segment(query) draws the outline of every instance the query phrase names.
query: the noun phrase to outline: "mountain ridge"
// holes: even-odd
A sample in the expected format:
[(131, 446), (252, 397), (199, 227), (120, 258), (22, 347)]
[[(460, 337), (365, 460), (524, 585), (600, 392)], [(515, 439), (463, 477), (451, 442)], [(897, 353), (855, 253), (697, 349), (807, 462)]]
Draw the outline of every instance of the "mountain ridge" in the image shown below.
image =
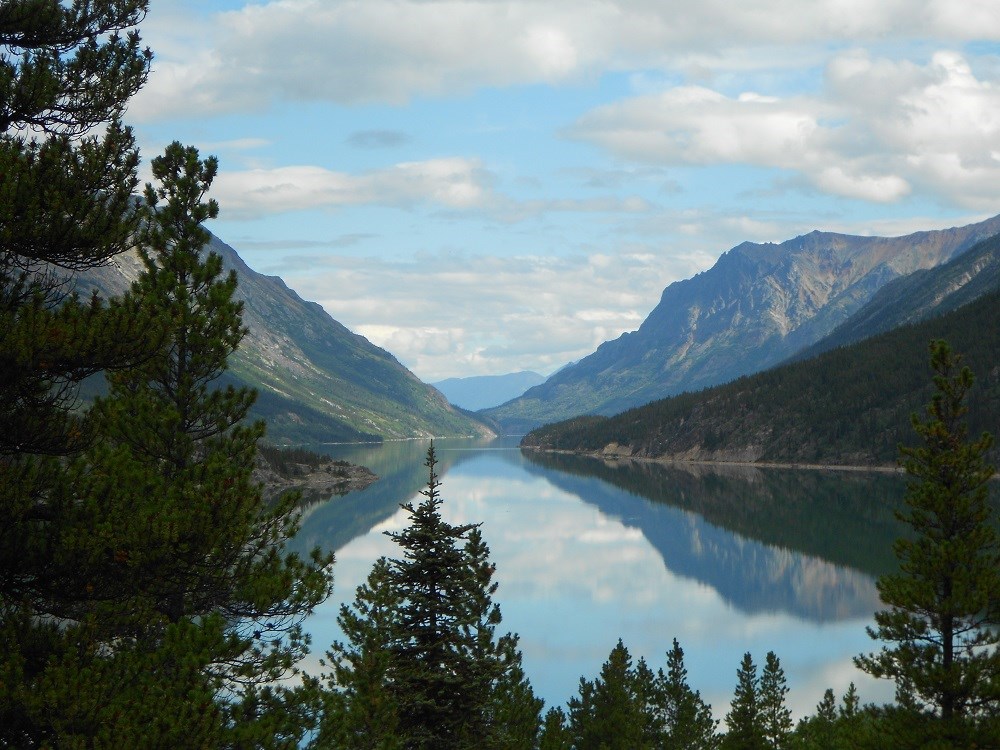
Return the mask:
[[(205, 249), (219, 253), (227, 270), (235, 270), (238, 278), (237, 297), (244, 302), (243, 320), (249, 332), (230, 361), (225, 381), (256, 387), (259, 398), (250, 415), (267, 421), (269, 440), (287, 442), (347, 442), (450, 435), (489, 435), (493, 432), (477, 418), (452, 407), (436, 389), (422, 382), (390, 354), (334, 319), (317, 303), (304, 300), (279, 277), (260, 274), (250, 268), (232, 247), (213, 235)], [(72, 281), (82, 295), (96, 289), (102, 297), (121, 295), (144, 268), (136, 252), (118, 256), (105, 266), (77, 274)]]
[(890, 280), (946, 262), (981, 240), (1000, 233), (1000, 216), (967, 226), (919, 232), (899, 237), (864, 237), (816, 231), (776, 244), (743, 242), (723, 254), (711, 269), (665, 287), (659, 302), (637, 330), (602, 344), (596, 351), (508, 403), (482, 412), (512, 431), (525, 430), (544, 422), (585, 414), (612, 414), (661, 398), (722, 383), (773, 366), (824, 337), (863, 306)]
[[(812, 359), (790, 363), (697, 392), (680, 394), (608, 417), (580, 417), (542, 427), (528, 434), (522, 442), (523, 447), (616, 457), (687, 461), (884, 466), (894, 465), (900, 444), (912, 443), (911, 413), (920, 412), (933, 392), (927, 360), (929, 340), (945, 338), (978, 378), (969, 396), (969, 432), (995, 431), (1000, 417), (1000, 297), (1000, 287), (957, 310), (819, 354)], [(995, 445), (989, 460), (1000, 458), (1000, 450)]]
[(475, 411), (493, 407), (506, 402), (520, 395), (529, 388), (544, 382), (545, 376), (532, 371), (522, 371), (506, 374), (449, 378), (431, 384), (445, 395), (449, 402), (463, 409)]

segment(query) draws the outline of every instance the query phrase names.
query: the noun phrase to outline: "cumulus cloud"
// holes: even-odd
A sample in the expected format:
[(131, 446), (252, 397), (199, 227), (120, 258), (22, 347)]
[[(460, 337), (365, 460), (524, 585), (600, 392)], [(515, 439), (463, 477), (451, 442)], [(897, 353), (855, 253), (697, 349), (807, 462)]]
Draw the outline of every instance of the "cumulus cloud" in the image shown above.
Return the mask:
[(442, 158), (422, 161), (400, 163), (384, 169), (352, 174), (309, 165), (220, 172), (213, 187), (213, 195), (226, 207), (227, 217), (245, 218), (297, 210), (371, 204), (401, 206), (427, 202), (451, 208), (468, 208), (485, 204), (491, 192), (491, 177), (476, 160), (457, 158)]
[(781, 45), (788, 52), (793, 45), (927, 37), (927, 29), (951, 39), (1000, 39), (1000, 21), (990, 0), (896, 0), (874, 3), (863, 0), (826, 0), (797, 6), (792, 14), (784, 0), (737, 4), (721, 0), (692, 3), (681, 0), (478, 0), (274, 0), (216, 14), (186, 33), (173, 17), (152, 13), (145, 27), (159, 53), (150, 84), (134, 103), (133, 115), (147, 120), (179, 112), (258, 111), (276, 100), (323, 100), (344, 103), (406, 101), (415, 96), (468, 91), (479, 87), (562, 82), (608, 69), (663, 69), (691, 64), (694, 55), (716, 68), (736, 50), (737, 65), (755, 65), (752, 47)]
[(624, 252), (611, 263), (600, 254), (565, 257), (520, 256), (504, 258), (452, 254), (409, 262), (383, 258), (299, 257), (301, 272), (293, 269), (282, 259), (283, 278), (305, 298), (317, 301), (336, 319), (390, 351), (428, 383), (459, 374), (488, 374), (529, 369), (547, 372), (592, 352), (601, 342), (637, 328), (657, 302), (664, 285), (702, 269), (688, 259), (672, 259), (646, 248), (646, 252)]
[(584, 115), (567, 132), (567, 136), (593, 143), (630, 162), (669, 165), (741, 164), (786, 170), (798, 174), (815, 189), (828, 194), (875, 202), (894, 202), (912, 193), (915, 185), (943, 195), (963, 207), (985, 209), (996, 205), (996, 186), (1000, 177), (1000, 85), (977, 78), (967, 60), (956, 52), (938, 52), (923, 66), (907, 61), (873, 59), (863, 50), (851, 50), (833, 57), (826, 67), (826, 89), (813, 95), (782, 98), (748, 92), (731, 97), (705, 86), (679, 86), (601, 106)]

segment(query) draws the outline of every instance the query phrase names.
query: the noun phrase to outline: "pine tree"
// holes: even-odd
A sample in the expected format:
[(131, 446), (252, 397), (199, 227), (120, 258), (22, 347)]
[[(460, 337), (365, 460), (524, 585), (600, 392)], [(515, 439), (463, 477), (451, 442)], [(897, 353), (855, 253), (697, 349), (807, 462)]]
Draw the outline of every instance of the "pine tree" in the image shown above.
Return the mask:
[(786, 679), (778, 658), (773, 651), (767, 653), (760, 683), (759, 708), (763, 731), (769, 747), (779, 750), (787, 746), (788, 739), (793, 725), (790, 712), (785, 703), (785, 697), (789, 691), (786, 684)]
[[(201, 224), (218, 213), (217, 203), (204, 199), (218, 167), (214, 158), (201, 160), (196, 149), (173, 143), (150, 165), (158, 186), (147, 185), (142, 254), (145, 270), (129, 294), (155, 305), (166, 322), (166, 338), (162, 350), (139, 366), (109, 375), (109, 395), (96, 403), (94, 421), (105, 440), (88, 454), (89, 483), (97, 482), (94, 527), (113, 521), (117, 570), (113, 573), (111, 607), (93, 610), (104, 633), (135, 639), (147, 649), (165, 642), (162, 635), (172, 627), (202, 627), (215, 638), (204, 648), (202, 676), (221, 699), (210, 709), (221, 717), (224, 742), (253, 742), (258, 748), (295, 740), (304, 728), (284, 725), (275, 736), (275, 714), (294, 715), (287, 704), (296, 694), (270, 684), (286, 676), (308, 649), (299, 623), (330, 591), (329, 558), (315, 553), (311, 562), (281, 552), (284, 544), (298, 529), (293, 495), (268, 508), (252, 476), (258, 440), (264, 435), (263, 423), (244, 423), (256, 395), (251, 389), (218, 386), (228, 360), (244, 335), (235, 272), (224, 275), (219, 255), (201, 250), (210, 236)], [(124, 473), (145, 481), (107, 487)], [(129, 583), (125, 591), (115, 589), (114, 573)]]
[(987, 501), (987, 484), (996, 471), (984, 461), (993, 439), (987, 434), (969, 442), (964, 419), (967, 413), (966, 398), (974, 380), (971, 372), (942, 340), (930, 344), (935, 392), (923, 418), (913, 415), (913, 427), (922, 442), (918, 447), (901, 447), (901, 462), (910, 478), (905, 498), (906, 508), (897, 514), (915, 533), (894, 544), (901, 571), (878, 579), (880, 599), (890, 607), (875, 614), (876, 628), (868, 630), (872, 638), (888, 643), (879, 652), (855, 657), (858, 666), (873, 676), (896, 680), (898, 704), (913, 711), (929, 712), (938, 718), (945, 735), (961, 742), (970, 720), (996, 713), (1000, 705), (1000, 634), (996, 608), (1000, 597), (1000, 548)]
[(607, 748), (658, 748), (663, 740), (662, 724), (655, 710), (657, 691), (654, 675), (642, 658), (634, 667), (628, 650), (620, 639), (604, 664), (598, 677), (592, 681), (581, 678), (578, 694), (568, 701), (569, 716), (568, 721), (573, 747), (581, 750)]
[(202, 201), (215, 173), (215, 162), (175, 143), (151, 164), (159, 188), (147, 187), (142, 256), (146, 269), (128, 295), (156, 309), (164, 334), (161, 348), (135, 367), (109, 374), (109, 396), (96, 402), (89, 421), (101, 438), (67, 466), (66, 478), (51, 492), (50, 503), (62, 519), (60, 535), (50, 546), (54, 569), (69, 570), (88, 597), (59, 610), (59, 631), (72, 634), (74, 648), (58, 663), (50, 661), (47, 680), (73, 685), (72, 691), (48, 697), (50, 733), (56, 744), (86, 743), (109, 732), (116, 746), (156, 747), (213, 746), (295, 747), (307, 725), (313, 683), (291, 690), (271, 683), (287, 675), (306, 650), (299, 622), (329, 591), (328, 559), (316, 554), (310, 563), (280, 551), (296, 528), (293, 496), (268, 509), (251, 475), (262, 426), (242, 424), (254, 395), (245, 389), (219, 388), (217, 381), (244, 333), (234, 275), (223, 278), (219, 256), (200, 252), (208, 236), (200, 223), (216, 214), (215, 203)]
[(548, 710), (545, 715), (538, 745), (539, 750), (570, 750), (573, 745), (572, 733), (569, 728), (569, 719), (560, 707), (553, 707)]
[(698, 691), (692, 690), (688, 683), (683, 651), (675, 637), (671, 650), (667, 654), (667, 673), (661, 670), (658, 675), (658, 709), (661, 716), (667, 746), (676, 750), (707, 750), (718, 745), (716, 730), (718, 722), (713, 718), (710, 706), (704, 703)]
[(516, 635), (495, 636), (502, 615), (492, 599), (494, 567), (477, 524), (452, 525), (442, 518), (435, 450), (431, 444), (426, 461), (430, 476), (420, 504), (402, 504), (411, 521), (403, 531), (389, 534), (403, 551), (403, 558), (377, 561), (366, 586), (359, 588), (353, 607), (343, 608), (339, 619), (347, 641), (335, 644), (327, 655), (333, 664), (333, 674), (328, 676), (329, 706), (316, 747), (380, 747), (429, 748), (531, 748), (536, 743), (542, 702), (535, 698), (521, 667)]
[(751, 655), (748, 651), (744, 656), (737, 672), (737, 684), (731, 704), (731, 710), (726, 716), (727, 731), (720, 746), (725, 750), (763, 750), (768, 747), (764, 732), (760, 703), (760, 686), (757, 674), (757, 668), (752, 659)]
[[(66, 272), (96, 266), (131, 246), (138, 221), (133, 200), (138, 159), (131, 132), (119, 122), (128, 101), (146, 80), (150, 58), (134, 29), (146, 13), (147, 0), (9, 0), (0, 4), (0, 373), (0, 513), (0, 640), (0, 746), (29, 747), (51, 742), (61, 718), (53, 709), (73, 690), (73, 680), (101, 681), (121, 655), (94, 667), (77, 644), (85, 630), (59, 623), (93, 596), (78, 568), (83, 561), (59, 564), (59, 544), (73, 529), (57, 496), (68, 480), (61, 457), (78, 454), (92, 433), (74, 410), (77, 383), (102, 369), (127, 367), (149, 355), (158, 334), (143, 306), (111, 309), (96, 300), (77, 300), (59, 277)], [(115, 702), (107, 697), (97, 701), (113, 711)]]

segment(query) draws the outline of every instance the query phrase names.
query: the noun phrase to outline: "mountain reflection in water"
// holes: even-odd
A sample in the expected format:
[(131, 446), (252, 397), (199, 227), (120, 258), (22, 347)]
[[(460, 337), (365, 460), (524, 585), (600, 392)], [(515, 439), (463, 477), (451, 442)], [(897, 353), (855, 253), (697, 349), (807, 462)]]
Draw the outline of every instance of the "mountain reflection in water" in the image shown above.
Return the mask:
[(732, 605), (748, 613), (782, 611), (819, 622), (870, 615), (879, 605), (873, 577), (893, 567), (892, 540), (903, 531), (892, 511), (901, 496), (903, 484), (894, 476), (698, 465), (667, 465), (649, 462), (605, 462), (593, 458), (526, 452), (528, 471), (542, 470), (550, 481), (627, 526), (638, 528), (674, 573), (708, 584)]
[[(894, 566), (890, 542), (900, 533), (891, 511), (904, 486), (898, 477), (803, 471), (682, 469), (651, 463), (614, 464), (562, 455), (523, 454), (510, 439), (487, 444), (469, 440), (437, 440), (444, 515), (453, 523), (480, 522), (497, 566), (498, 599), (505, 617), (501, 629), (519, 633), (527, 673), (548, 705), (559, 705), (575, 693), (580, 676), (594, 677), (618, 638), (656, 670), (675, 636), (683, 646), (692, 680), (721, 718), (731, 697), (738, 661), (748, 649), (760, 665), (768, 649), (779, 654), (794, 693), (789, 697), (798, 716), (813, 709), (827, 686), (841, 694), (851, 680), (857, 682), (865, 700), (891, 698), (891, 686), (876, 687), (851, 665), (851, 657), (874, 646), (863, 632), (878, 604), (874, 577)], [(374, 446), (333, 446), (330, 455), (368, 465), (381, 479), (365, 490), (308, 507), (295, 547), (303, 551), (317, 544), (337, 551), (334, 596), (307, 622), (318, 658), (332, 640), (341, 637), (334, 619), (341, 603), (350, 601), (377, 556), (397, 551), (382, 531), (400, 529), (407, 521), (398, 504), (416, 499), (426, 480), (424, 440)]]

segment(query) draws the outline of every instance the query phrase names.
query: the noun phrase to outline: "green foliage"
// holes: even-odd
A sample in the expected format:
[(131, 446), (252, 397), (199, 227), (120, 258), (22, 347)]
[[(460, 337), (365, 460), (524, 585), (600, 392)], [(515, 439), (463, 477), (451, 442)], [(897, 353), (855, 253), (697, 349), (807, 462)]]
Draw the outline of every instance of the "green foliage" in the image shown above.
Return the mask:
[(737, 673), (737, 683), (731, 703), (731, 708), (725, 717), (727, 731), (723, 738), (721, 746), (723, 750), (763, 750), (769, 746), (765, 733), (764, 718), (761, 711), (761, 691), (756, 667), (749, 652), (744, 655)]
[(910, 435), (909, 415), (930, 399), (930, 388), (923, 374), (927, 340), (945, 338), (966, 354), (967, 363), (983, 375), (979, 389), (969, 396), (969, 423), (972, 431), (992, 430), (1000, 421), (1000, 372), (994, 365), (1000, 358), (1000, 292), (994, 291), (952, 313), (819, 355), (811, 360), (784, 365), (719, 386), (658, 401), (609, 417), (584, 417), (543, 427), (528, 433), (522, 444), (526, 447), (596, 453), (615, 443), (623, 454), (648, 457), (701, 453), (706, 458), (721, 457), (780, 462), (889, 465), (895, 460), (898, 445)]
[(495, 748), (533, 747), (537, 737), (542, 703), (535, 698), (521, 667), (516, 635), (495, 636), (501, 617), (499, 607), (491, 600), (498, 584), (492, 581), (494, 569), (477, 524), (452, 525), (443, 519), (433, 444), (425, 462), (430, 474), (422, 503), (403, 505), (411, 521), (403, 531), (389, 534), (404, 553), (401, 558), (377, 561), (365, 585), (358, 588), (353, 607), (343, 607), (338, 619), (347, 641), (335, 643), (327, 654), (333, 666), (322, 727), (314, 747)]
[(620, 639), (602, 667), (600, 675), (592, 681), (581, 678), (578, 693), (568, 701), (568, 718), (559, 710), (547, 713), (542, 736), (542, 746), (584, 748), (675, 748), (679, 750), (701, 750), (718, 747), (717, 722), (712, 718), (711, 709), (687, 683), (687, 672), (683, 660), (683, 651), (675, 639), (671, 650), (667, 655), (667, 673), (661, 669), (654, 675), (642, 658), (634, 665), (627, 649)]
[(923, 418), (914, 415), (912, 425), (922, 442), (916, 447), (901, 447), (901, 462), (910, 478), (904, 511), (899, 515), (915, 533), (896, 542), (895, 550), (901, 566), (898, 573), (881, 577), (878, 582), (880, 597), (891, 608), (876, 613), (876, 628), (868, 631), (873, 638), (889, 643), (877, 653), (856, 657), (857, 665), (874, 676), (896, 680), (897, 699), (903, 709), (936, 717), (945, 736), (964, 737), (972, 720), (995, 715), (1000, 705), (1000, 641), (996, 605), (1000, 598), (1000, 548), (987, 501), (987, 484), (996, 471), (984, 459), (993, 441), (989, 433), (970, 441), (965, 420), (968, 411), (967, 398), (974, 376), (943, 340), (931, 343), (931, 363), (936, 391)]
[[(110, 729), (76, 720), (74, 713), (89, 709), (108, 717), (124, 705), (99, 692), (119, 679), (150, 683), (144, 674), (129, 677), (137, 658), (123, 649), (97, 662), (90, 648), (93, 623), (62, 620), (86, 608), (97, 592), (89, 587), (84, 570), (90, 561), (72, 557), (60, 544), (91, 532), (76, 526), (75, 507), (66, 498), (70, 475), (61, 457), (75, 455), (87, 445), (92, 433), (74, 409), (77, 383), (103, 369), (127, 367), (148, 356), (159, 334), (143, 304), (113, 307), (70, 296), (51, 271), (55, 267), (72, 271), (93, 267), (129, 247), (139, 222), (132, 197), (138, 160), (131, 132), (117, 121), (129, 99), (144, 84), (150, 60), (133, 29), (146, 12), (147, 0), (85, 1), (13, 0), (0, 4), (0, 425), (0, 620), (0, 746), (30, 747), (101, 729), (109, 746), (119, 744)], [(137, 722), (157, 706), (153, 688), (133, 694)]]
[(710, 706), (703, 701), (698, 691), (692, 690), (687, 681), (687, 671), (683, 659), (683, 651), (675, 637), (671, 650), (667, 654), (667, 672), (658, 671), (658, 699), (657, 712), (660, 718), (667, 746), (679, 750), (705, 750), (719, 746), (716, 731), (718, 722), (713, 719)]
[(218, 718), (217, 745), (252, 741), (257, 746), (280, 746), (299, 737), (304, 727), (282, 726), (286, 717), (297, 715), (284, 704), (303, 695), (268, 684), (285, 677), (307, 650), (299, 621), (330, 593), (328, 566), (333, 559), (315, 554), (309, 563), (280, 550), (297, 529), (293, 496), (268, 509), (251, 477), (263, 424), (244, 425), (254, 392), (215, 385), (244, 334), (234, 272), (223, 277), (219, 255), (199, 252), (209, 236), (200, 223), (218, 213), (215, 201), (203, 201), (216, 171), (215, 159), (200, 160), (197, 150), (174, 143), (150, 165), (160, 187), (147, 186), (142, 258), (146, 268), (129, 295), (155, 303), (168, 331), (161, 350), (137, 367), (109, 375), (109, 395), (94, 404), (94, 422), (104, 439), (88, 454), (83, 486), (90, 490), (88, 527), (106, 529), (116, 563), (103, 585), (110, 589), (109, 606), (95, 606), (88, 612), (108, 638), (129, 639), (149, 650), (160, 648), (163, 628), (182, 622), (214, 635), (203, 647), (191, 685), (208, 690), (221, 699), (206, 709)]
[(759, 708), (763, 732), (769, 747), (779, 750), (788, 746), (789, 738), (793, 724), (790, 711), (785, 704), (785, 697), (788, 692), (784, 673), (777, 656), (772, 651), (767, 653), (760, 683)]
[(654, 703), (654, 678), (643, 660), (633, 667), (630, 654), (620, 639), (602, 667), (600, 674), (593, 682), (581, 678), (578, 695), (569, 700), (569, 727), (573, 740), (573, 747), (579, 750), (597, 750), (601, 748), (625, 750), (655, 747), (659, 734), (653, 712), (647, 709)]

